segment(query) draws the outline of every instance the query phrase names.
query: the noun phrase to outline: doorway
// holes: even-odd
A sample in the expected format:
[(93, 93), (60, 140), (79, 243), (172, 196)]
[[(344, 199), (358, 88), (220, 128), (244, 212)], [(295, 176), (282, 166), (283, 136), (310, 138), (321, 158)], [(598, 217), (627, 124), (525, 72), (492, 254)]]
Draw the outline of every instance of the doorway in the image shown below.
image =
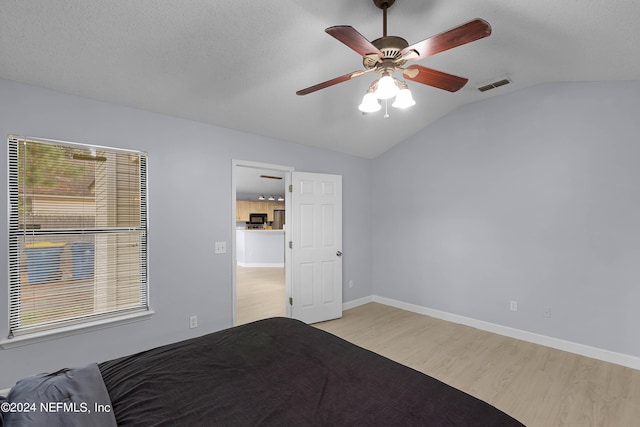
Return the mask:
[(271, 317), (286, 317), (285, 267), (249, 267), (236, 265), (236, 324), (240, 325)]
[[(233, 324), (238, 325), (265, 318), (277, 316), (291, 317), (290, 307), (287, 303), (287, 297), (290, 293), (289, 262), (285, 244), (288, 239), (287, 225), (289, 216), (290, 196), (286, 190), (291, 182), (291, 167), (249, 161), (233, 160), (232, 167), (232, 210), (233, 226), (232, 230), (233, 290)], [(268, 214), (264, 224), (252, 224), (249, 220), (250, 214)], [(278, 216), (284, 209), (284, 220), (274, 221)]]

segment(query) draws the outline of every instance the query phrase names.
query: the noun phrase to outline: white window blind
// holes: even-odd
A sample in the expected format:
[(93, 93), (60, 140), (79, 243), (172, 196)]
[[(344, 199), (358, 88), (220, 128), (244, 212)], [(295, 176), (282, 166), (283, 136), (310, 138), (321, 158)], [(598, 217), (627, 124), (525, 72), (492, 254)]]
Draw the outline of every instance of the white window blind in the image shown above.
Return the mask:
[(55, 141), (10, 136), (9, 141), (9, 333), (8, 338), (45, 330), (148, 310), (147, 251), (146, 153)]

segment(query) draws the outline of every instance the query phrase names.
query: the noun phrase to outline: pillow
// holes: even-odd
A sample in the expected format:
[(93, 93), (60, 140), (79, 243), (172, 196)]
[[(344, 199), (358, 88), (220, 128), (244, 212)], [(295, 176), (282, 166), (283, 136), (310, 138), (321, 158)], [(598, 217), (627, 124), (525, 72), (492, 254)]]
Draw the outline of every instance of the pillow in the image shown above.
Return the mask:
[(39, 374), (22, 379), (11, 389), (2, 409), (5, 426), (49, 426), (53, 427), (80, 426), (112, 427), (117, 426), (110, 399), (97, 365), (94, 363), (81, 368), (65, 369), (49, 374)]

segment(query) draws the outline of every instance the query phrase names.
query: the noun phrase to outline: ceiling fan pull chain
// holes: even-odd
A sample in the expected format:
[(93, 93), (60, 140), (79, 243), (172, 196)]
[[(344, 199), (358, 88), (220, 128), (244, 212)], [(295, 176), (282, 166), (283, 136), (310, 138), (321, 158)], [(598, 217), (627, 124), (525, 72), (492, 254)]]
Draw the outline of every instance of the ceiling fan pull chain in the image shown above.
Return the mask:
[(383, 117), (386, 118), (390, 117), (389, 116), (388, 111), (388, 100), (386, 99), (384, 100), (385, 104), (385, 113)]

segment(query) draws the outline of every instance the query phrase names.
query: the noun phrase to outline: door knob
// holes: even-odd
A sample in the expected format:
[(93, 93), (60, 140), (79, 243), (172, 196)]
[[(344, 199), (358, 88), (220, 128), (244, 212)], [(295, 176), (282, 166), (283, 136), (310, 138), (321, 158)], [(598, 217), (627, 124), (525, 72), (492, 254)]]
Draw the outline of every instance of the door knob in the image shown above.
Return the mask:
[(336, 254), (338, 257), (342, 256), (342, 252), (341, 251), (337, 251)]

